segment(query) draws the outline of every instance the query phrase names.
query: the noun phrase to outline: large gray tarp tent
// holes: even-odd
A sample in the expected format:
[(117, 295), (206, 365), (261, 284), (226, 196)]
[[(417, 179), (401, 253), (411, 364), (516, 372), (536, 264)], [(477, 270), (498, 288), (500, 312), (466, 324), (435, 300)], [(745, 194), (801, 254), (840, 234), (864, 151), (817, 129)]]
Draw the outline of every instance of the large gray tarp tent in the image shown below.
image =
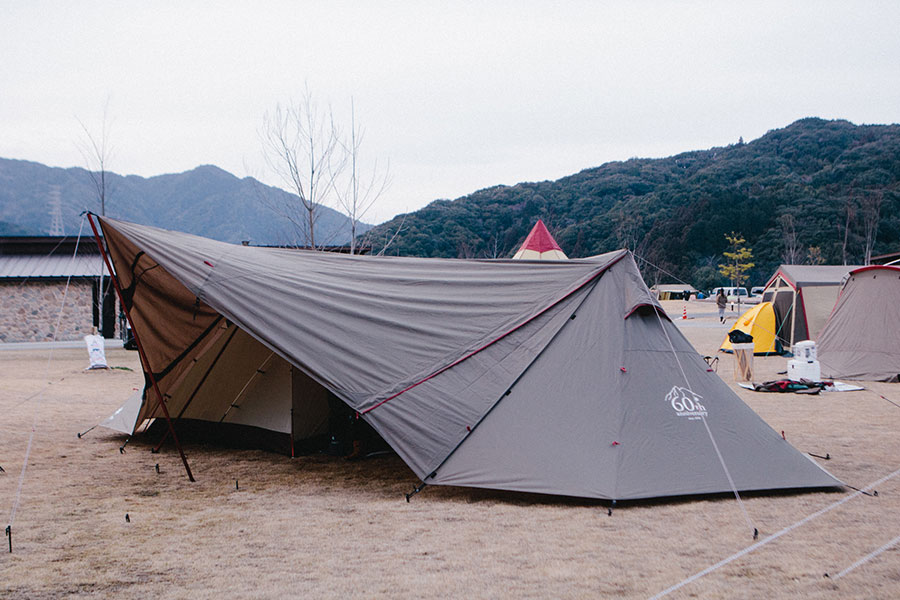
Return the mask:
[(853, 270), (841, 291), (833, 312), (818, 340), (818, 355), (824, 377), (876, 381), (898, 381), (900, 377), (900, 267), (890, 266), (870, 266)]
[[(725, 465), (738, 490), (832, 487), (841, 483), (780, 437), (718, 378), (665, 315), (644, 284), (631, 255), (626, 250), (570, 261), (458, 260), (355, 256), (231, 245), (194, 236), (102, 218), (103, 233), (137, 333), (173, 418), (244, 424), (297, 439), (320, 429), (327, 416), (326, 393), (330, 392), (360, 414), (424, 482), (609, 499), (629, 499), (732, 491)], [(158, 416), (149, 393), (135, 423)]]

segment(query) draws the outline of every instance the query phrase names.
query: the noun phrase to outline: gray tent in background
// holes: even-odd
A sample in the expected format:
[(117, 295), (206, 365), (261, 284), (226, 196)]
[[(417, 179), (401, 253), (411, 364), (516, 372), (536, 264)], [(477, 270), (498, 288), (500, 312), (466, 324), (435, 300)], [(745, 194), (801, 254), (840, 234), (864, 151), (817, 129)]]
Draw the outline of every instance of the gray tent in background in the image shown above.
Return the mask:
[(900, 266), (869, 266), (852, 271), (840, 294), (830, 319), (819, 337), (817, 350), (823, 376), (833, 378), (878, 381), (897, 381), (900, 376)]
[(762, 302), (773, 302), (776, 315), (777, 335), (786, 348), (798, 342), (810, 339), (815, 340), (824, 326), (835, 304), (842, 284), (850, 271), (859, 267), (853, 266), (815, 265), (781, 265), (765, 286)]
[[(329, 392), (358, 412), (424, 482), (609, 499), (628, 499), (731, 491), (724, 463), (739, 490), (830, 487), (841, 483), (780, 437), (724, 384), (670, 322), (647, 289), (628, 251), (569, 261), (458, 260), (354, 256), (231, 245), (189, 235), (102, 218), (103, 233), (137, 333), (173, 418), (246, 426), (292, 442), (321, 431), (328, 416)], [(149, 394), (136, 425), (159, 415)]]

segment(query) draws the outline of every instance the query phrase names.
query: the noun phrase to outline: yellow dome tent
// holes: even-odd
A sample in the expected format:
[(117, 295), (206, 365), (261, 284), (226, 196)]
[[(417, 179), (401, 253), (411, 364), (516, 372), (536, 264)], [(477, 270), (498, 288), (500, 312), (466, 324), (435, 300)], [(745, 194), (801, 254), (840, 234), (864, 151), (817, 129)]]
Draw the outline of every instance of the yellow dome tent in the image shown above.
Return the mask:
[[(777, 338), (777, 328), (774, 308), (772, 302), (761, 302), (743, 313), (737, 320), (730, 331), (739, 330), (753, 336), (754, 354), (758, 355), (779, 354), (783, 353), (782, 345)], [(719, 351), (732, 352), (732, 345), (727, 335)]]

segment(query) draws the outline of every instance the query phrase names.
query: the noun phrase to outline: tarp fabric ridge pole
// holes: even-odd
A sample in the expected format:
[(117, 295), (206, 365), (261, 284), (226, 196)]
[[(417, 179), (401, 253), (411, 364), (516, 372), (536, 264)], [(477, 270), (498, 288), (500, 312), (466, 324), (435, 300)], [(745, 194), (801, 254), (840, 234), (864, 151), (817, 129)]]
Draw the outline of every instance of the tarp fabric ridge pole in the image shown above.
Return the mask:
[(93, 219), (93, 213), (87, 213), (96, 241), (112, 280), (127, 320), (130, 325), (141, 360), (151, 381), (152, 385), (162, 409), (170, 431), (190, 481), (195, 481), (185, 455), (178, 439), (166, 405), (141, 342), (140, 338), (130, 314), (130, 309), (125, 303), (118, 278), (115, 274)]

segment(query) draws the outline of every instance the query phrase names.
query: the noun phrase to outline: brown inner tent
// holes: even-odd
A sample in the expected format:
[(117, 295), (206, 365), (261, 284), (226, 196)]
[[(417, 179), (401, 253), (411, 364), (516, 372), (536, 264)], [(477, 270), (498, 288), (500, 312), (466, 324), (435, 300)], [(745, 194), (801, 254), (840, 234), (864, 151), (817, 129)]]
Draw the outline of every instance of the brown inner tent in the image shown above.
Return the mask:
[[(108, 228), (105, 235), (117, 238), (109, 248), (124, 299), (135, 328), (139, 333), (146, 359), (179, 431), (204, 437), (213, 436), (240, 444), (262, 447), (289, 454), (297, 444), (326, 436), (329, 426), (328, 390), (196, 297), (155, 261), (114, 230)], [(148, 396), (137, 418), (138, 424), (164, 416), (148, 382), (145, 386)], [(222, 425), (213, 433), (212, 424)]]

